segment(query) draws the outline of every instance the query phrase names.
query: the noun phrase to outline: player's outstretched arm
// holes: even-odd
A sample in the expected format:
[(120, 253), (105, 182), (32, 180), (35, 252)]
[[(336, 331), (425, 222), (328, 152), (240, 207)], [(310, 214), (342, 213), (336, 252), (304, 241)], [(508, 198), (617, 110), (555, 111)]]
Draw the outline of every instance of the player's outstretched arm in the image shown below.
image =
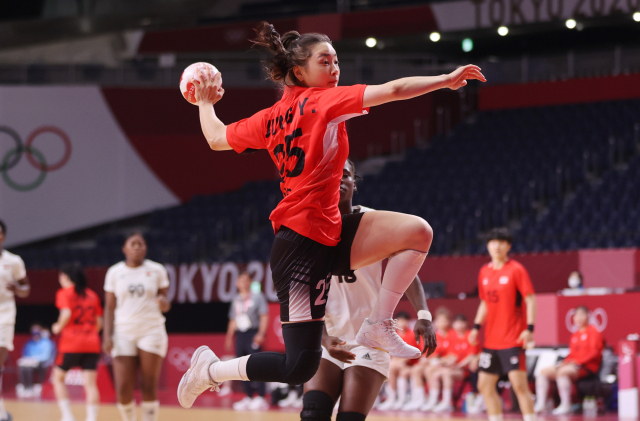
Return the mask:
[(192, 82), (195, 88), (195, 96), (199, 106), (199, 112), (202, 131), (209, 145), (212, 150), (228, 150), (232, 149), (229, 145), (226, 138), (226, 126), (217, 116), (213, 106), (224, 96), (224, 90), (222, 87), (222, 82), (221, 73), (219, 72), (212, 76), (209, 69), (198, 69), (200, 81), (194, 80)]
[(445, 75), (425, 77), (410, 77), (394, 80), (381, 85), (371, 85), (366, 87), (363, 98), (363, 107), (371, 107), (395, 101), (413, 98), (443, 88), (448, 88), (456, 90), (467, 84), (467, 80), (479, 80), (486, 83), (486, 80), (479, 67), (474, 65), (467, 65), (459, 68), (449, 74)]

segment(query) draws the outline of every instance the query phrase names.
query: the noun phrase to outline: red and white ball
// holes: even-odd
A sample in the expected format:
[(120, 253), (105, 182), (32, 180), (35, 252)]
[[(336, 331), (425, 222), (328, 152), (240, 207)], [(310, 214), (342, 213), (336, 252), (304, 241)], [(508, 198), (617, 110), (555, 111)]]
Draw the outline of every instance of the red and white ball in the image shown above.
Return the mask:
[(195, 97), (195, 87), (191, 81), (195, 79), (196, 83), (201, 82), (200, 77), (197, 71), (199, 69), (204, 69), (208, 68), (212, 70), (211, 75), (212, 76), (219, 72), (213, 65), (205, 62), (199, 62), (190, 65), (184, 70), (180, 79), (179, 87), (182, 94), (185, 99), (192, 104), (199, 105)]

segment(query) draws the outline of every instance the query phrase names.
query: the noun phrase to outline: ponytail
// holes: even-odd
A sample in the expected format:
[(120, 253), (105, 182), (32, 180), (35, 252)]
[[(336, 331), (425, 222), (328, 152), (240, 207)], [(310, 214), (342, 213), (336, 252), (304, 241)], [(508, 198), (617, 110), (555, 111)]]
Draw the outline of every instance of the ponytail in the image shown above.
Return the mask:
[(81, 297), (85, 297), (85, 291), (87, 287), (87, 279), (82, 267), (79, 263), (70, 263), (62, 266), (60, 269), (61, 272), (66, 274), (69, 278), (74, 284), (74, 289), (77, 295)]

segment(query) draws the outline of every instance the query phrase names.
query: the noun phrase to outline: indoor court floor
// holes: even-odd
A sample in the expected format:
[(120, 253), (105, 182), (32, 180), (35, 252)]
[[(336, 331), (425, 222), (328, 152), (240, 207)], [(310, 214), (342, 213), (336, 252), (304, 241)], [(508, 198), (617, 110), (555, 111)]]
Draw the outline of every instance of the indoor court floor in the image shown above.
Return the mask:
[[(161, 406), (159, 421), (267, 421), (299, 421), (299, 410), (282, 409), (263, 411), (235, 411), (231, 409), (197, 407), (187, 410), (173, 405)], [(51, 401), (22, 401), (10, 399), (5, 399), (5, 406), (12, 415), (14, 421), (60, 421), (60, 413), (56, 403)], [(486, 420), (486, 415), (467, 416), (459, 413), (438, 415), (419, 413), (392, 412), (386, 413), (374, 412), (366, 419), (373, 421), (431, 420), (435, 421), (444, 420), (458, 421), (467, 420)], [(115, 404), (104, 404), (100, 406), (99, 421), (119, 421), (120, 417)], [(81, 403), (73, 404), (73, 411), (77, 421), (84, 421), (85, 409)], [(583, 416), (559, 417), (550, 417), (539, 417), (539, 419), (564, 421), (571, 421), (584, 420)], [(614, 413), (590, 419), (600, 421), (615, 421), (619, 418)], [(505, 414), (505, 420), (523, 420), (518, 414)], [(141, 419), (139, 409), (137, 420)]]

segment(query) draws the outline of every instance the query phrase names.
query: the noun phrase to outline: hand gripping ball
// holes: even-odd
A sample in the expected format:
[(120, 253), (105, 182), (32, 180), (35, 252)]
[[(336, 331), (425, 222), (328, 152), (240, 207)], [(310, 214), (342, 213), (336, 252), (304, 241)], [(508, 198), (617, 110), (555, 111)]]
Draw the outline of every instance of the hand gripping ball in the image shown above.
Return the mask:
[(180, 90), (184, 98), (191, 104), (198, 105), (195, 96), (195, 88), (191, 80), (195, 80), (197, 84), (200, 80), (197, 70), (203, 68), (208, 68), (212, 69), (212, 76), (219, 72), (211, 63), (199, 62), (190, 65), (184, 70), (180, 79), (180, 85), (179, 83)]

